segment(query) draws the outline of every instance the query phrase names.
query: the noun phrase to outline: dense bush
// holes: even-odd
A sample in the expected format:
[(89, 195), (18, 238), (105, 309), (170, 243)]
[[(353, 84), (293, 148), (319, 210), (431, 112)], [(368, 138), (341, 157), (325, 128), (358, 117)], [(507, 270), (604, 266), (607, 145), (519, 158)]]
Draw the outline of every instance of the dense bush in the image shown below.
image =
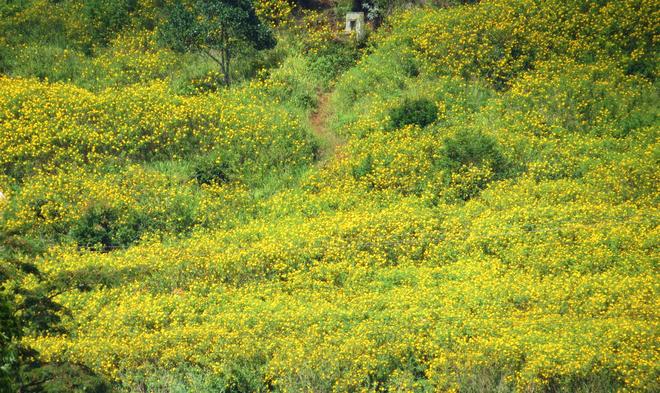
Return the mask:
[(265, 106), (270, 99), (259, 87), (240, 89), (218, 95), (207, 95), (191, 97), (178, 97), (172, 94), (163, 83), (93, 93), (63, 84), (41, 83), (31, 80), (0, 78), (0, 105), (8, 109), (0, 114), (0, 153), (0, 166), (6, 173), (19, 179), (39, 169), (51, 169), (70, 164), (87, 165), (92, 162), (119, 161), (140, 162), (185, 157), (214, 151), (232, 157), (232, 170), (242, 181), (255, 181), (276, 168), (293, 167), (312, 162), (314, 143), (298, 118), (281, 107)]
[(445, 139), (443, 146), (440, 152), (440, 165), (451, 172), (455, 172), (465, 167), (475, 166), (476, 167), (485, 166), (490, 168), (496, 178), (501, 178), (505, 176), (509, 170), (509, 165), (506, 160), (496, 139), (478, 131), (466, 130), (452, 137)]
[(101, 250), (107, 250), (124, 245), (129, 244), (137, 239), (136, 233), (128, 234), (118, 234), (118, 227), (119, 212), (112, 208), (99, 205), (93, 205), (88, 208), (74, 225), (71, 230), (72, 237), (80, 244), (85, 247), (95, 248), (99, 245)]
[(130, 17), (132, 12), (135, 12), (138, 6), (138, 0), (87, 0), (81, 3), (83, 3), (81, 16), (88, 19), (87, 26), (91, 27), (92, 31), (92, 39), (96, 42), (107, 43), (110, 38), (131, 23)]
[(193, 172), (193, 177), (199, 184), (225, 183), (231, 180), (229, 172), (230, 168), (226, 161), (224, 161), (222, 157), (216, 154), (212, 154), (210, 155), (204, 156), (197, 159), (194, 165)]
[(409, 125), (417, 125), (421, 127), (424, 127), (431, 124), (437, 120), (438, 114), (437, 116), (438, 108), (434, 102), (426, 98), (414, 99), (416, 100), (407, 99), (399, 106), (390, 110), (390, 125), (392, 129), (397, 129)]

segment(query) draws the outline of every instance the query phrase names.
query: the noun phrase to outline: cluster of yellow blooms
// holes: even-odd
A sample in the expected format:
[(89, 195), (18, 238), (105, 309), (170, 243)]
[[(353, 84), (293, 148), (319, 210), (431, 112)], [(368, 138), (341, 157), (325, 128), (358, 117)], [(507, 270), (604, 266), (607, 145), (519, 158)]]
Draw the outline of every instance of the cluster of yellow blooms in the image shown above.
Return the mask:
[[(36, 337), (29, 340), (48, 360), (65, 359), (79, 361), (115, 378), (150, 367), (149, 359), (158, 359), (157, 366), (167, 370), (187, 362), (226, 376), (240, 363), (261, 370), (258, 377), (285, 391), (307, 386), (322, 390), (374, 389), (381, 373), (410, 371), (410, 362), (439, 389), (458, 388), (461, 379), (480, 369), (504, 370), (508, 382), (531, 388), (546, 386), (554, 379), (613, 373), (633, 389), (651, 386), (658, 353), (654, 349), (657, 306), (653, 269), (654, 219), (632, 205), (578, 202), (592, 191), (568, 182), (538, 184), (534, 179), (514, 184), (503, 184), (484, 195), (482, 200), (463, 207), (445, 206), (444, 216), (413, 201), (401, 201), (388, 208), (320, 215), (312, 219), (260, 220), (234, 230), (202, 233), (170, 246), (151, 242), (124, 251), (101, 255), (56, 247), (39, 265), (48, 273), (100, 268), (113, 272), (102, 288), (89, 292), (73, 292), (60, 298), (76, 316), (67, 323), (74, 335)], [(396, 384), (414, 383), (413, 375), (402, 375)]]
[(294, 9), (294, 6), (290, 0), (256, 0), (254, 3), (255, 10), (258, 16), (272, 27), (283, 27), (290, 23), (292, 13)]
[(118, 86), (132, 83), (150, 81), (156, 79), (164, 79), (168, 76), (168, 72), (176, 62), (176, 56), (171, 51), (158, 47), (157, 42), (156, 31), (130, 30), (119, 34), (110, 41), (110, 50), (99, 50), (99, 55), (94, 58), (90, 65), (86, 68), (81, 76), (82, 80), (95, 78), (97, 82), (107, 86)]
[[(654, 73), (657, 66), (657, 56), (653, 47), (657, 38), (644, 39), (654, 37), (657, 25), (658, 8), (653, 0), (628, 0), (601, 2), (552, 0), (540, 3), (532, 0), (506, 1), (490, 0), (470, 9), (471, 17), (465, 19), (465, 9), (457, 8), (420, 14), (413, 12), (398, 22), (407, 33), (418, 53), (423, 57), (428, 68), (440, 73), (448, 73), (469, 79), (477, 77), (485, 79), (497, 87), (505, 86), (511, 78), (532, 67), (535, 62), (549, 58), (554, 53), (564, 53), (570, 57), (582, 60), (595, 58), (610, 61), (615, 58), (624, 69), (637, 71), (641, 67), (649, 67)], [(622, 48), (629, 50), (630, 54), (623, 55)]]
[[(67, 232), (94, 203), (117, 209), (119, 222), (134, 214), (156, 223), (135, 246), (103, 253), (65, 242), (54, 245), (36, 261), (44, 275), (94, 276), (86, 291), (74, 289), (55, 298), (70, 312), (62, 315), (65, 334), (34, 335), (23, 339), (45, 361), (73, 361), (135, 390), (149, 373), (159, 378), (196, 369), (213, 376), (216, 388), (240, 391), (396, 392), (477, 391), (496, 387), (502, 391), (658, 391), (660, 280), (658, 272), (659, 219), (658, 126), (652, 107), (658, 92), (636, 68), (653, 56), (642, 43), (630, 56), (616, 53), (629, 42), (645, 42), (654, 13), (652, 0), (598, 2), (604, 6), (579, 10), (578, 1), (493, 0), (455, 9), (407, 11), (376, 36), (371, 52), (337, 82), (332, 105), (343, 112), (330, 125), (349, 140), (325, 166), (310, 166), (315, 145), (303, 122), (272, 98), (271, 89), (285, 89), (286, 81), (265, 80), (211, 94), (176, 96), (163, 81), (92, 92), (65, 84), (0, 77), (0, 164), (3, 185), (21, 183), (19, 191), (8, 193), (3, 226), (33, 236)], [(172, 161), (210, 153), (224, 157), (243, 184), (201, 184), (159, 169), (154, 161)], [(392, 130), (389, 113), (403, 98), (424, 96), (437, 107), (437, 117), (429, 127), (411, 124)], [(259, 195), (257, 176), (301, 167), (309, 170), (273, 194)], [(322, 26), (306, 48), (313, 55), (331, 31)], [(630, 28), (629, 36), (606, 37), (613, 24)], [(120, 162), (111, 172), (94, 164)], [(451, 139), (456, 157), (443, 157)], [(480, 145), (458, 137), (469, 132)], [(489, 160), (507, 162), (506, 172)], [(552, 51), (567, 54), (568, 58), (551, 56)], [(315, 24), (318, 14), (303, 23)], [(582, 62), (590, 52), (595, 61)]]
[(112, 158), (134, 160), (175, 159), (215, 151), (219, 152), (236, 165), (236, 170), (248, 176), (263, 173), (269, 168), (300, 164), (311, 161), (313, 148), (311, 140), (298, 118), (281, 108), (267, 105), (268, 100), (262, 89), (247, 87), (226, 93), (188, 97), (179, 97), (171, 93), (164, 82), (155, 82), (149, 85), (136, 85), (126, 88), (105, 90), (97, 94), (63, 83), (49, 84), (33, 80), (2, 77), (0, 81), (0, 153), (0, 165), (6, 173), (20, 176), (35, 169), (54, 170), (63, 165), (83, 165)]

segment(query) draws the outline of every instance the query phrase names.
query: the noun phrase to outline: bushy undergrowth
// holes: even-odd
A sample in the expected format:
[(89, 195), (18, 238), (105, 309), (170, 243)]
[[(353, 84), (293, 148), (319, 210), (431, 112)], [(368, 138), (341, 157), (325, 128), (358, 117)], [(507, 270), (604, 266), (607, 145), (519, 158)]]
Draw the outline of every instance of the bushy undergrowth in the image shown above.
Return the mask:
[[(158, 65), (158, 59), (182, 60), (153, 46), (148, 33), (108, 36), (108, 47), (83, 59), (99, 63), (89, 70), (125, 69), (112, 89), (82, 87), (36, 80), (39, 68), (26, 68), (24, 77), (0, 78), (0, 146), (2, 234), (42, 245), (43, 253), (13, 257), (36, 263), (43, 275), (73, 284), (52, 297), (63, 305), (62, 332), (30, 333), (21, 343), (38, 351), (42, 363), (80, 365), (109, 380), (120, 390), (140, 392), (187, 391), (358, 391), (561, 392), (657, 391), (658, 271), (658, 95), (653, 32), (655, 9), (652, 1), (490, 1), (444, 9), (414, 9), (399, 12), (374, 35), (355, 66), (356, 47), (341, 40), (320, 13), (308, 13), (289, 25), (272, 68), (259, 72), (258, 81), (229, 89), (215, 87), (212, 72), (196, 62), (186, 72)], [(317, 104), (317, 93), (334, 85), (328, 127), (349, 140), (323, 165), (312, 165), (316, 145), (303, 120)], [(260, 12), (272, 25), (281, 25), (291, 10), (286, 4), (264, 0)], [(36, 287), (37, 278), (27, 275), (3, 289)], [(103, 59), (114, 51), (127, 53), (125, 58)]]
[(399, 106), (391, 110), (389, 115), (390, 117), (391, 128), (396, 129), (411, 125), (416, 125), (422, 127), (432, 124), (437, 118), (437, 107), (430, 99), (423, 99), (411, 100), (406, 100)]
[(38, 170), (53, 170), (65, 164), (87, 165), (112, 160), (139, 162), (190, 157), (202, 153), (221, 154), (231, 176), (253, 182), (270, 169), (301, 165), (311, 161), (314, 144), (298, 119), (282, 108), (265, 106), (269, 98), (256, 86), (219, 94), (190, 97), (177, 97), (161, 83), (120, 89), (107, 90), (97, 94), (61, 83), (51, 84), (31, 80), (2, 78), (0, 82), (0, 103), (4, 109), (0, 116), (1, 154), (0, 165), (5, 173), (19, 179)]

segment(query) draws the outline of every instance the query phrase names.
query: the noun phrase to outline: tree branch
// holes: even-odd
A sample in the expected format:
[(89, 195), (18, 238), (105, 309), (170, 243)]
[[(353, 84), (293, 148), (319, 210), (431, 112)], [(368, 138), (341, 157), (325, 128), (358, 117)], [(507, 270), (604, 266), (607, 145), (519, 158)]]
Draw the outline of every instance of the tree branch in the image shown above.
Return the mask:
[(213, 53), (209, 50), (200, 46), (197, 48), (208, 56), (213, 60), (218, 63), (221, 67), (224, 67), (223, 61), (212, 54)]

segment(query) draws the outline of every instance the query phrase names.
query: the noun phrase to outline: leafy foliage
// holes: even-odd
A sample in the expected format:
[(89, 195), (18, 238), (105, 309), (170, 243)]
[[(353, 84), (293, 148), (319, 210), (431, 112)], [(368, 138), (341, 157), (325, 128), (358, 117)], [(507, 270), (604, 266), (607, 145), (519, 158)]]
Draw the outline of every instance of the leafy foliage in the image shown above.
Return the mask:
[(230, 85), (230, 65), (235, 52), (240, 50), (245, 46), (253, 47), (257, 49), (269, 49), (275, 47), (275, 40), (270, 30), (258, 18), (251, 0), (223, 0), (219, 1), (199, 0), (194, 0), (189, 3), (182, 1), (174, 1), (167, 11), (167, 22), (161, 30), (164, 41), (176, 50), (183, 51), (196, 50), (204, 53), (218, 63), (224, 76), (225, 84)]
[(437, 120), (437, 108), (434, 102), (425, 98), (421, 98), (413, 100), (407, 99), (400, 106), (390, 110), (390, 114), (391, 128), (396, 129), (409, 125), (417, 125), (421, 127), (425, 127)]
[(478, 132), (470, 131), (465, 131), (445, 140), (443, 148), (440, 153), (441, 157), (440, 164), (451, 172), (455, 172), (461, 168), (471, 166), (489, 166), (497, 178), (502, 178), (507, 172), (508, 168), (508, 164), (496, 139)]

